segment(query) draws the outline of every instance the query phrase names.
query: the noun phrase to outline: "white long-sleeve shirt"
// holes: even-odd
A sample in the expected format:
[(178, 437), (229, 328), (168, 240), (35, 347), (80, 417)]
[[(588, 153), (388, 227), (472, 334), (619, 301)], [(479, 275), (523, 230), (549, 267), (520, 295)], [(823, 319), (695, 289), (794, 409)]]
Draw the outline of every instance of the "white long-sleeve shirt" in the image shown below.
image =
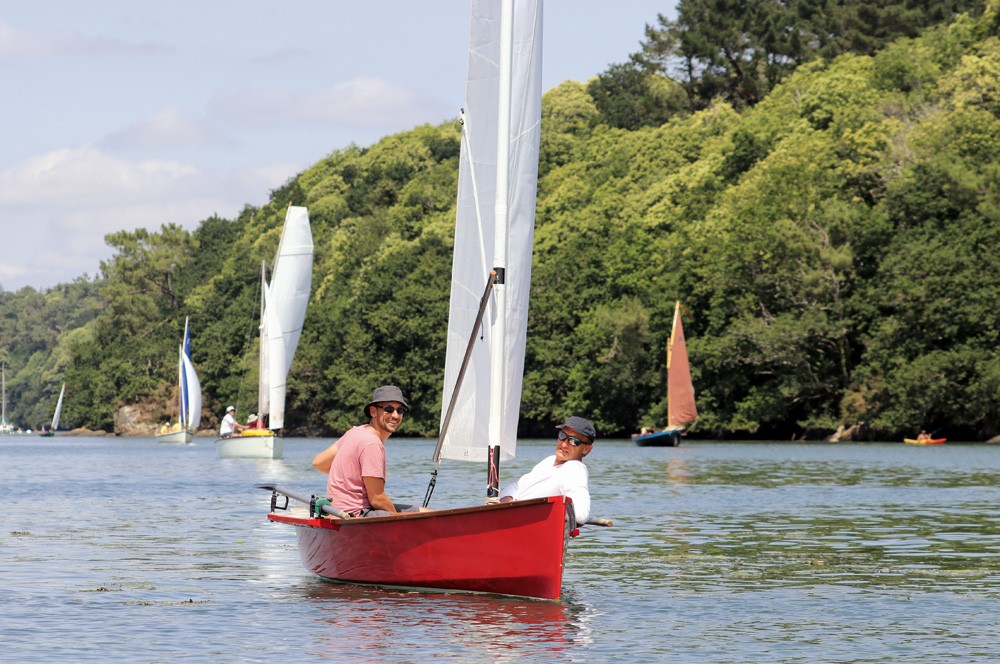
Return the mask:
[(516, 480), (505, 483), (500, 490), (500, 497), (510, 496), (515, 500), (522, 500), (560, 495), (572, 498), (578, 524), (585, 523), (590, 515), (591, 502), (588, 485), (590, 472), (582, 461), (572, 460), (555, 465), (556, 455), (551, 455), (538, 463), (533, 469)]

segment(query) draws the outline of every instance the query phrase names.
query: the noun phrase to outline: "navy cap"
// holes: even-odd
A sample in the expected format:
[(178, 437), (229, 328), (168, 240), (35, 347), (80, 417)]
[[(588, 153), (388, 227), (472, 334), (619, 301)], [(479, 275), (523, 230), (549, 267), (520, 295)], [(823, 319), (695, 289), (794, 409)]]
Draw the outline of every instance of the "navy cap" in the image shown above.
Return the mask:
[(566, 419), (564, 423), (555, 428), (562, 429), (566, 427), (570, 428), (579, 433), (589, 438), (592, 443), (596, 441), (597, 433), (595, 428), (590, 421), (578, 416), (571, 416)]

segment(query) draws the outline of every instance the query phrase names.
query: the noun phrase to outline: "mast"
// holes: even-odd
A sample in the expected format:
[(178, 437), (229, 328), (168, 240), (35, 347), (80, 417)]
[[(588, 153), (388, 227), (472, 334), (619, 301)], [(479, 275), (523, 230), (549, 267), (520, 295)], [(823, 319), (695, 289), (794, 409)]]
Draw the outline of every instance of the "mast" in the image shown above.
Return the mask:
[(266, 278), (266, 262), (262, 259), (261, 266), (261, 281), (260, 306), (261, 316), (259, 326), (259, 370), (257, 410), (260, 417), (266, 417), (270, 410), (269, 404), (270, 386), (268, 348), (266, 317), (267, 285)]
[(493, 343), (490, 348), (491, 373), (495, 382), (490, 394), (488, 444), (490, 462), (500, 457), (492, 449), (501, 446), (503, 421), (505, 413), (506, 376), (504, 370), (506, 355), (506, 337), (504, 329), (507, 323), (506, 275), (509, 223), (509, 186), (511, 98), (511, 66), (513, 35), (513, 0), (503, 0), (501, 6), (499, 79), (497, 104), (496, 169), (496, 186), (494, 204), (494, 253), (493, 266), (497, 275), (494, 293), (494, 312), (491, 336)]

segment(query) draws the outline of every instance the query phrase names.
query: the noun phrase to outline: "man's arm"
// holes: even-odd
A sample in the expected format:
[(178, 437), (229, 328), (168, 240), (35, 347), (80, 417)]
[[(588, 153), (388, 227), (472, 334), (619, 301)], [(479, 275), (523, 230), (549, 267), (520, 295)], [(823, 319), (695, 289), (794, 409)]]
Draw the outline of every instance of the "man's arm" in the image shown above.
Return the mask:
[(362, 479), (364, 483), (369, 502), (374, 509), (383, 510), (393, 513), (397, 513), (394, 505), (385, 492), (385, 480), (382, 478), (367, 476), (363, 476)]
[(313, 467), (322, 472), (328, 474), (334, 459), (338, 451), (337, 443), (336, 442), (316, 455), (312, 461)]

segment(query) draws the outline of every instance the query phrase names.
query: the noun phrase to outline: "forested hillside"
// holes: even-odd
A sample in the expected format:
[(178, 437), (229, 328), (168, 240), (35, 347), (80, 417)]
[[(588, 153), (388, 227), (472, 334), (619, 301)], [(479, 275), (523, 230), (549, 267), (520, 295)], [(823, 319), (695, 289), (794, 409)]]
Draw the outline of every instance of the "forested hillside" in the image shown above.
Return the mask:
[[(845, 428), (857, 439), (894, 439), (922, 428), (940, 430), (953, 439), (985, 439), (1000, 432), (1000, 53), (996, 0), (984, 10), (866, 49), (821, 50), (773, 60), (788, 65), (753, 90), (709, 84), (731, 79), (691, 54), (688, 78), (666, 75), (664, 52), (683, 56), (675, 23), (647, 29), (646, 52), (586, 84), (567, 82), (545, 94), (529, 335), (521, 422), (523, 435), (548, 432), (555, 421), (573, 412), (593, 418), (602, 435), (622, 435), (665, 419), (665, 344), (676, 299), (692, 313), (684, 322), (701, 417), (695, 436), (823, 437)], [(356, 423), (372, 387), (389, 381), (401, 385), (416, 408), (403, 429), (406, 435), (434, 435), (439, 421), (459, 144), (457, 121), (391, 136), (368, 148), (340, 149), (273, 192), (267, 206), (246, 208), (236, 219), (207, 218), (193, 234), (177, 226), (107, 236), (116, 253), (96, 279), (46, 291), (3, 292), (0, 322), (14, 422), (36, 427), (49, 418), (62, 377), (70, 384), (63, 420), (67, 425), (113, 430), (122, 407), (139, 405), (149, 425), (170, 415), (178, 340), (190, 316), (193, 360), (201, 375), (207, 421), (215, 421), (228, 402), (247, 414), (256, 400), (256, 334), (261, 260), (272, 261), (287, 205), (308, 206), (315, 242), (314, 290), (289, 385), (287, 423), (294, 434), (334, 433)], [(702, 2), (680, 2), (693, 13)]]

